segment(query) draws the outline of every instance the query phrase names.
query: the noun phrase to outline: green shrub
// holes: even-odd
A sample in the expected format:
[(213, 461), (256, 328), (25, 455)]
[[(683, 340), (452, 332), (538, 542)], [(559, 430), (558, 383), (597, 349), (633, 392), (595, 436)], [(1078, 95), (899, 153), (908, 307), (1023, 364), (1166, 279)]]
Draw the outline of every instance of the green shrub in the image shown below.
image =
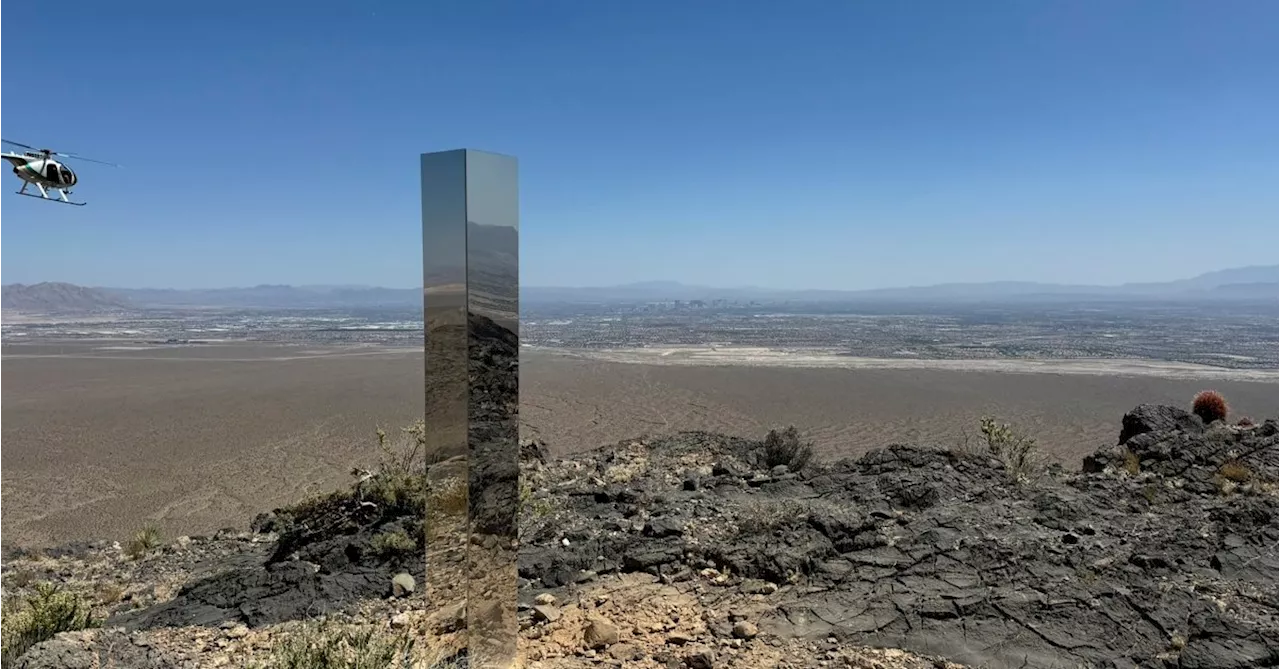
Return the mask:
[(50, 639), (61, 632), (81, 630), (97, 626), (99, 622), (92, 616), (89, 604), (79, 596), (48, 583), (36, 584), (35, 593), (25, 599), (6, 602), (3, 613), (3, 624), (0, 628), (0, 664), (8, 668), (24, 653), (33, 646)]
[(371, 545), (378, 555), (385, 557), (392, 557), (416, 551), (418, 547), (416, 541), (403, 530), (397, 529), (380, 533), (374, 536), (371, 541)]
[(273, 645), (267, 657), (249, 665), (257, 669), (408, 669), (419, 666), (414, 639), (407, 633), (393, 634), (372, 629), (354, 629), (322, 624), (292, 633)]
[(125, 552), (130, 558), (138, 559), (161, 545), (161, 534), (158, 528), (153, 525), (147, 525), (136, 533), (132, 539), (128, 542), (125, 548)]

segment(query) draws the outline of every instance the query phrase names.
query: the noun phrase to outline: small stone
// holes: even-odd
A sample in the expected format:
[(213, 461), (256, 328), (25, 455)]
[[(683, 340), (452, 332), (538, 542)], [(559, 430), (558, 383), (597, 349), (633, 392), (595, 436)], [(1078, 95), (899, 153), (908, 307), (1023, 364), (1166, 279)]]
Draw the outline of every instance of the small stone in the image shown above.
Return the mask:
[(745, 579), (740, 587), (740, 591), (746, 594), (754, 594), (769, 595), (777, 592), (778, 586), (773, 583), (759, 579)]
[(770, 475), (774, 477), (779, 477), (789, 473), (790, 471), (788, 466), (784, 464), (780, 464), (773, 467), (770, 471)]
[(667, 636), (666, 642), (669, 644), (678, 645), (685, 645), (696, 640), (691, 636), (683, 632), (673, 632)]
[(755, 637), (759, 634), (759, 629), (755, 624), (748, 621), (740, 621), (735, 623), (732, 629), (732, 635), (737, 638), (742, 639), (751, 639)]
[(550, 605), (535, 605), (533, 608), (535, 619), (546, 622), (554, 622), (560, 619), (561, 615), (561, 611), (558, 607)]
[(429, 623), (431, 627), (439, 633), (451, 633), (463, 629), (466, 625), (466, 611), (465, 602), (455, 602), (439, 610), (432, 614)]
[(557, 602), (557, 598), (552, 593), (541, 593), (535, 597), (534, 602), (538, 605), (555, 605)]
[(411, 621), (411, 616), (407, 613), (398, 613), (392, 617), (390, 622), (393, 629), (402, 629), (408, 627)]
[(405, 572), (401, 572), (393, 577), (392, 582), (392, 592), (394, 597), (402, 597), (414, 592), (416, 588), (416, 582), (413, 576)]
[(176, 544), (181, 548), (185, 548), (189, 547), (192, 542), (191, 537), (184, 535), (176, 538)]
[(592, 616), (588, 621), (583, 632), (584, 642), (588, 648), (597, 649), (605, 648), (619, 642), (619, 630), (612, 622), (600, 616)]
[(248, 635), (249, 631), (248, 627), (242, 624), (237, 624), (226, 630), (226, 636), (233, 639), (242, 638)]
[(699, 649), (685, 656), (684, 661), (685, 665), (690, 669), (715, 669), (715, 655), (713, 651), (709, 649)]
[(634, 644), (626, 643), (611, 646), (607, 652), (611, 658), (625, 662), (630, 661), (637, 661), (643, 659), (644, 653), (640, 647)]

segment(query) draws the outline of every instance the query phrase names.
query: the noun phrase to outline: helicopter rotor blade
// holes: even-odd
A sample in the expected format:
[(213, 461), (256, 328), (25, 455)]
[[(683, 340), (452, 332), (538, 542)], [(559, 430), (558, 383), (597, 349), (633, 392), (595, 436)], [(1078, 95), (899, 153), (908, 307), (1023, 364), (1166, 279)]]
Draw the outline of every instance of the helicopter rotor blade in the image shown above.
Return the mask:
[(35, 147), (22, 143), (9, 140), (0, 139), (0, 143), (1, 142), (24, 148), (34, 151), (40, 151)]
[(98, 160), (81, 156), (77, 154), (69, 153), (55, 152), (56, 155), (81, 161), (91, 162), (116, 167), (121, 167), (121, 165), (114, 163)]

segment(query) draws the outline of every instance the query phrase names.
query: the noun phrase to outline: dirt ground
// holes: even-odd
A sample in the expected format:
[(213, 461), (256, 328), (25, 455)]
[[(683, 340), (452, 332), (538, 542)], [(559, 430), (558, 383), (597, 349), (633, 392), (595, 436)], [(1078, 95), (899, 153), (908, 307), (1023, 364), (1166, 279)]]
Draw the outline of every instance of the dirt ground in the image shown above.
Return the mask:
[[(247, 344), (173, 349), (137, 349), (97, 346), (4, 347), (0, 420), (3, 544), (40, 546), (88, 538), (125, 539), (145, 523), (154, 522), (168, 536), (209, 533), (225, 526), (244, 526), (254, 514), (349, 483), (351, 468), (377, 459), (375, 428), (404, 426), (421, 414), (423, 405), (422, 354), (366, 348), (330, 351)], [(1211, 387), (1223, 392), (1238, 416), (1275, 417), (1280, 391), (1278, 383), (1170, 378), (1149, 373), (1126, 376), (916, 368), (831, 369), (739, 364), (710, 366), (622, 363), (527, 351), (522, 356), (521, 403), (524, 435), (544, 438), (558, 455), (638, 436), (676, 430), (710, 430), (759, 437), (770, 428), (794, 424), (828, 457), (858, 454), (894, 442), (952, 443), (975, 431), (979, 417), (992, 414), (1034, 435), (1053, 456), (1072, 468), (1099, 444), (1115, 442), (1122, 414), (1143, 401), (1186, 405), (1197, 391)]]

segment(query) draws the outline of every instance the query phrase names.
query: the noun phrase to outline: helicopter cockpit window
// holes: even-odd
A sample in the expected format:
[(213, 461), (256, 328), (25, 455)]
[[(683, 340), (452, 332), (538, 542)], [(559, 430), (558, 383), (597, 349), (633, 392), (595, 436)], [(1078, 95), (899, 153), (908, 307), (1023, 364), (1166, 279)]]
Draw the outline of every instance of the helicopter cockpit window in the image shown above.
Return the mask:
[(61, 182), (66, 183), (70, 183), (72, 180), (72, 175), (70, 171), (65, 168), (62, 168), (60, 173), (61, 175)]

